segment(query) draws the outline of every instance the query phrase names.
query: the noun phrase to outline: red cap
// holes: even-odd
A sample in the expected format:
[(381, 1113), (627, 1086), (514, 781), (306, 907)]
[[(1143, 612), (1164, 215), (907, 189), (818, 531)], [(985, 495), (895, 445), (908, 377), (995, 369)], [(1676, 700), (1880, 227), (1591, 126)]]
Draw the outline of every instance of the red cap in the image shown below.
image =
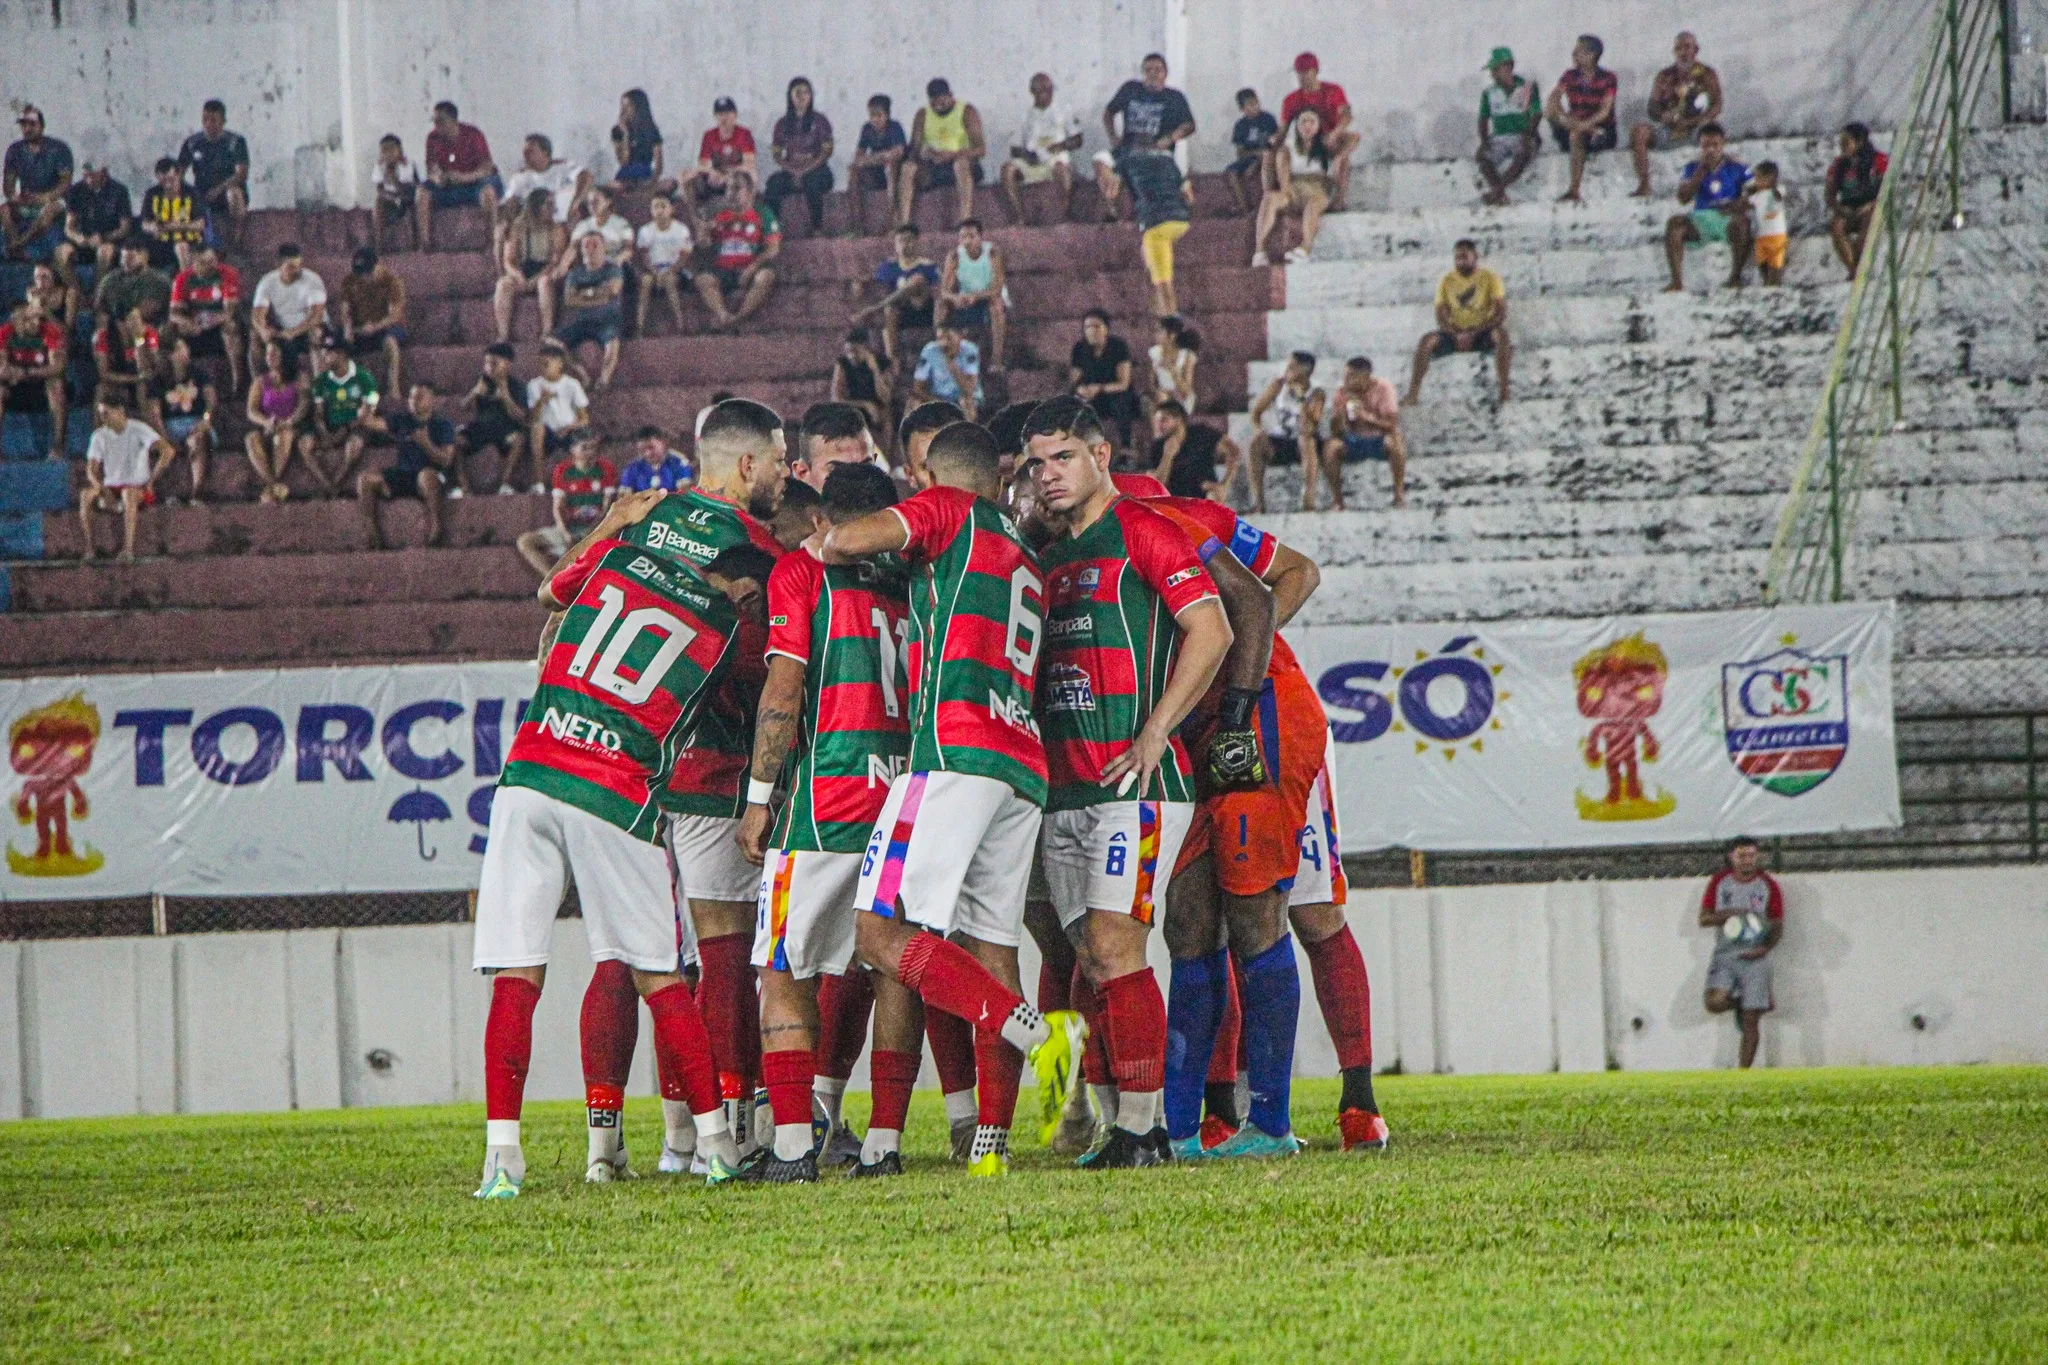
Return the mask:
[(1130, 473), (1112, 473), (1110, 477), (1115, 488), (1123, 495), (1140, 498), (1169, 497), (1169, 491), (1159, 480), (1150, 475)]
[(1296, 73), (1302, 73), (1313, 70), (1319, 70), (1319, 61), (1313, 52), (1304, 51), (1295, 58), (1293, 68)]

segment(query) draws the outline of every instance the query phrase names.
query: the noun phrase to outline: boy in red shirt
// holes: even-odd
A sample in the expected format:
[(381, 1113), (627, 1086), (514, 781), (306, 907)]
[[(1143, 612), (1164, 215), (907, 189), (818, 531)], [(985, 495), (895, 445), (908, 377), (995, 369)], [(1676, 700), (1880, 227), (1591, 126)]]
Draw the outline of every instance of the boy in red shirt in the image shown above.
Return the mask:
[(571, 459), (557, 465), (550, 478), (552, 524), (520, 535), (515, 544), (520, 556), (545, 578), (554, 571), (556, 564), (583, 535), (601, 519), (618, 493), (618, 476), (612, 464), (597, 457), (599, 437), (587, 427), (578, 433), (571, 448)]

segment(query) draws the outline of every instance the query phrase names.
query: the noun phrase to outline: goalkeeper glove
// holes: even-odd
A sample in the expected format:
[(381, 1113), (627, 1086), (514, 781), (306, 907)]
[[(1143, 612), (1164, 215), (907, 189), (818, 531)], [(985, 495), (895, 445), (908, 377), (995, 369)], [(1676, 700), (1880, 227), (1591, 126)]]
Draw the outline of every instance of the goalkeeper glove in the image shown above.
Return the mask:
[(1207, 764), (1209, 779), (1218, 790), (1244, 790), (1264, 785), (1267, 777), (1257, 736), (1252, 726), (1251, 710), (1260, 695), (1254, 690), (1231, 688), (1225, 690), (1219, 710), (1217, 725), (1208, 749)]

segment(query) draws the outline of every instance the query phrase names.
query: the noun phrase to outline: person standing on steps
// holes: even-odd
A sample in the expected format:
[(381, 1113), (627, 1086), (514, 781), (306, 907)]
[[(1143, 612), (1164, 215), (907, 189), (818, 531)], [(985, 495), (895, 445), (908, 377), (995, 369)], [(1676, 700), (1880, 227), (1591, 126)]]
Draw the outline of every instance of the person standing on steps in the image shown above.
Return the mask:
[(1589, 153), (1611, 151), (1617, 146), (1618, 134), (1614, 111), (1618, 88), (1617, 76), (1599, 65), (1605, 46), (1597, 36), (1581, 34), (1572, 53), (1573, 66), (1554, 84), (1546, 110), (1559, 150), (1570, 152), (1571, 176), (1569, 187), (1558, 202), (1580, 203), (1582, 181)]
[(1128, 158), (1153, 155), (1175, 156), (1180, 143), (1193, 136), (1197, 129), (1191, 107), (1182, 92), (1166, 85), (1168, 69), (1164, 56), (1152, 52), (1141, 63), (1142, 79), (1125, 81), (1104, 109), (1102, 124), (1114, 150), (1097, 151), (1092, 161), (1103, 202), (1103, 221), (1119, 221), (1119, 202)]
[(1761, 1017), (1774, 1008), (1770, 954), (1784, 936), (1784, 899), (1779, 882), (1762, 869), (1759, 845), (1752, 837), (1739, 836), (1726, 847), (1724, 868), (1712, 875), (1703, 894), (1699, 915), (1700, 926), (1718, 931), (1702, 1004), (1709, 1014), (1737, 1013), (1741, 1033), (1739, 1064), (1745, 1070), (1753, 1065), (1759, 1048)]

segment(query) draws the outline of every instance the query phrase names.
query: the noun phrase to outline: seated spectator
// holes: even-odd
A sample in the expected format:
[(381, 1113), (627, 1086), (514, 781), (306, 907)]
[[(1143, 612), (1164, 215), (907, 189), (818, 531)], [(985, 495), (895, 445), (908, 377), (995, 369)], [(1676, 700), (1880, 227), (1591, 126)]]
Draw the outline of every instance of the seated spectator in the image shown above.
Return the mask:
[(379, 515), (379, 503), (386, 498), (407, 497), (421, 501), (425, 518), (425, 546), (435, 546), (441, 542), (442, 493), (457, 457), (454, 424), (436, 413), (436, 397), (431, 387), (417, 382), (409, 392), (407, 410), (386, 420), (389, 435), (396, 443), (396, 455), (392, 463), (380, 471), (364, 471), (357, 480), (358, 503), (365, 523), (367, 545), (372, 551), (386, 548)]
[(991, 337), (991, 351), (986, 367), (993, 371), (1003, 368), (1008, 299), (1005, 266), (1000, 247), (985, 238), (979, 219), (963, 219), (958, 228), (956, 249), (947, 256), (942, 272), (935, 319), (941, 327), (950, 319), (958, 328), (988, 327)]
[(89, 160), (82, 165), (83, 177), (66, 192), (65, 203), (64, 239), (56, 245), (53, 258), (59, 272), (75, 287), (78, 281), (73, 262), (77, 255), (86, 255), (94, 270), (94, 280), (102, 279), (115, 268), (119, 245), (135, 230), (133, 206), (128, 188), (110, 176), (108, 168)]
[(279, 266), (260, 279), (251, 302), (251, 337), (252, 361), (260, 348), (275, 340), (303, 363), (311, 356), (314, 341), (327, 322), (327, 292), (322, 277), (304, 266), (302, 252), (296, 243), (283, 243), (278, 249)]
[(822, 493), (826, 479), (834, 467), (847, 464), (873, 465), (875, 450), (864, 414), (850, 405), (838, 402), (812, 404), (803, 415), (798, 443), (791, 462), (792, 478)]
[(301, 380), (297, 358), (274, 341), (264, 347), (264, 367), (250, 386), (245, 410), (250, 428), (245, 437), (245, 449), (258, 478), (260, 502), (273, 503), (287, 501), (290, 491), (283, 478), (297, 447), (297, 436), (305, 429), (311, 406), (310, 386)]
[[(781, 251), (781, 235), (778, 221), (772, 212), (755, 206), (752, 179), (745, 175), (732, 176), (726, 204), (712, 217), (706, 234), (713, 251), (712, 268), (696, 273), (693, 282), (719, 328), (733, 330), (766, 305), (777, 276), (773, 263)], [(737, 293), (741, 298), (736, 312), (727, 308), (726, 294)]]
[(633, 270), (633, 226), (619, 210), (617, 198), (609, 189), (599, 188), (591, 191), (585, 202), (590, 208), (589, 214), (569, 230), (569, 254), (556, 263), (556, 270), (564, 276), (576, 262), (576, 244), (585, 238), (594, 235), (604, 240), (604, 260), (618, 267), (626, 287), (619, 299), (622, 305), (630, 305), (639, 285)]
[(69, 357), (67, 334), (63, 325), (47, 314), (35, 298), (24, 298), (15, 304), (6, 323), (0, 325), (0, 411), (45, 416), (50, 428), (49, 459), (64, 460), (68, 410), (64, 381)]
[(1726, 242), (1732, 255), (1729, 288), (1741, 288), (1753, 237), (1743, 193), (1751, 176), (1746, 166), (1725, 156), (1725, 134), (1719, 124), (1708, 124), (1699, 131), (1699, 158), (1685, 166), (1677, 195), (1680, 204), (1690, 204), (1690, 209), (1667, 220), (1665, 247), (1671, 275), (1666, 292), (1683, 292), (1683, 253), (1688, 243)]
[(351, 273), (341, 284), (338, 300), (338, 320), (353, 357), (366, 359), (381, 356), (387, 367), (385, 390), (394, 394), (401, 391), (402, 345), (408, 337), (405, 326), (407, 295), (403, 280), (369, 247), (361, 247), (352, 256)]
[(1553, 87), (1546, 110), (1558, 148), (1571, 154), (1571, 184), (1558, 202), (1581, 203), (1581, 186), (1588, 153), (1613, 150), (1619, 141), (1614, 109), (1619, 85), (1614, 74), (1599, 65), (1605, 46), (1597, 36), (1581, 34), (1573, 50), (1573, 64)]
[(156, 183), (144, 194), (138, 220), (138, 231), (147, 247), (151, 267), (167, 272), (182, 270), (190, 263), (192, 252), (206, 237), (206, 225), (198, 197), (184, 182), (176, 159), (162, 158), (156, 164)]
[[(425, 144), (426, 179), (416, 199), (418, 228), (422, 250), (432, 250), (432, 213), (437, 209), (480, 207), (487, 221), (496, 222), (499, 197), (503, 188), (485, 136), (479, 128), (460, 122), (456, 104), (443, 100), (434, 106), (432, 127)], [(487, 250), (497, 246), (494, 236)]]
[[(919, 254), (920, 231), (914, 223), (902, 223), (891, 233), (895, 253), (877, 267), (872, 280), (885, 291), (880, 301), (855, 311), (850, 319), (857, 326), (878, 315), (882, 321), (885, 354), (893, 364), (900, 360), (899, 339), (903, 328), (919, 329), (931, 327), (942, 274), (940, 266)], [(864, 282), (855, 280), (850, 290), (858, 300)]]
[(673, 201), (659, 193), (649, 200), (650, 221), (638, 228), (635, 238), (637, 271), (642, 278), (637, 300), (635, 334), (644, 336), (651, 299), (658, 290), (667, 299), (678, 334), (684, 330), (680, 290), (693, 280), (688, 264), (695, 240), (688, 226), (675, 217)]
[(694, 217), (701, 207), (728, 194), (735, 176), (746, 176), (752, 184), (758, 177), (757, 148), (751, 131), (739, 124), (736, 103), (730, 96), (720, 96), (714, 102), (714, 126), (706, 131), (701, 139), (697, 167), (682, 179), (685, 205)]
[(1762, 869), (1760, 850), (1755, 840), (1743, 835), (1730, 842), (1724, 854), (1724, 868), (1711, 877), (1702, 898), (1698, 923), (1716, 932), (1702, 1005), (1709, 1014), (1737, 1013), (1740, 1031), (1739, 1064), (1744, 1070), (1752, 1066), (1759, 1050), (1761, 1017), (1775, 1007), (1769, 954), (1782, 939), (1784, 928), (1784, 897), (1778, 881)]
[(658, 196), (673, 192), (676, 182), (665, 177), (663, 137), (651, 111), (651, 103), (645, 91), (637, 87), (623, 92), (620, 101), (618, 122), (611, 128), (610, 139), (617, 165), (612, 187), (615, 191), (643, 186)]
[[(485, 348), (481, 374), (463, 400), (470, 417), (456, 432), (457, 460), (455, 467), (457, 486), (449, 495), (458, 498), (471, 490), (472, 456), (486, 449), (496, 450), (501, 457), (499, 493), (510, 495), (522, 488), (517, 474), (521, 457), (527, 453), (529, 417), (520, 386), (510, 373), (515, 351), (509, 343), (499, 342)], [(528, 477), (538, 486), (540, 466), (538, 453), (534, 456)]]
[(1080, 120), (1062, 103), (1054, 104), (1055, 85), (1048, 74), (1041, 72), (1030, 77), (1029, 88), (1032, 102), (999, 174), (1014, 224), (1024, 224), (1026, 217), (1020, 194), (1021, 185), (1053, 182), (1058, 200), (1054, 222), (1066, 222), (1070, 213), (1073, 187), (1072, 156), (1083, 144)]
[(903, 418), (898, 431), (898, 447), (904, 459), (902, 473), (914, 489), (929, 487), (932, 482), (925, 458), (933, 438), (945, 427), (959, 421), (970, 420), (958, 405), (946, 401), (928, 401), (913, 407)]
[(911, 222), (916, 195), (923, 191), (951, 187), (956, 190), (955, 221), (973, 217), (974, 188), (982, 182), (986, 145), (981, 116), (973, 105), (958, 100), (944, 78), (933, 78), (926, 86), (927, 105), (916, 112), (911, 128), (904, 172), (899, 176), (897, 222)]
[(1827, 173), (1824, 192), (1831, 238), (1837, 255), (1852, 282), (1856, 276), (1888, 165), (1888, 158), (1871, 144), (1869, 127), (1859, 121), (1845, 124), (1839, 139), (1840, 155), (1832, 162)]
[(638, 492), (656, 489), (666, 492), (684, 491), (693, 485), (695, 472), (689, 459), (671, 447), (663, 430), (659, 426), (645, 425), (636, 432), (633, 458), (620, 473), (620, 492)]
[(1252, 511), (1256, 514), (1265, 512), (1265, 474), (1270, 466), (1303, 465), (1302, 511), (1314, 511), (1315, 453), (1322, 428), (1326, 394), (1311, 381), (1318, 358), (1308, 351), (1292, 352), (1282, 375), (1270, 381), (1251, 405), (1250, 419), (1255, 431), (1249, 453)]
[(311, 410), (305, 427), (299, 435), (298, 453), (330, 498), (341, 496), (348, 477), (370, 440), (387, 430), (378, 412), (380, 395), (372, 376), (354, 362), (346, 339), (339, 329), (328, 329), (321, 341), (322, 366), (311, 381)]
[(1262, 198), (1255, 234), (1253, 267), (1269, 265), (1266, 242), (1283, 214), (1298, 214), (1301, 222), (1301, 243), (1286, 253), (1285, 262), (1292, 264), (1308, 260), (1332, 195), (1331, 155), (1322, 135), (1320, 116), (1313, 108), (1303, 110), (1288, 127), (1273, 155), (1274, 184)]
[(119, 268), (101, 278), (96, 285), (93, 298), (93, 309), (98, 325), (104, 326), (138, 308), (145, 321), (155, 324), (166, 320), (174, 286), (171, 278), (148, 266), (147, 247), (133, 236), (121, 242), (118, 254)]
[(1102, 121), (1113, 150), (1097, 152), (1092, 160), (1103, 203), (1104, 221), (1118, 221), (1125, 160), (1136, 155), (1175, 155), (1179, 143), (1193, 135), (1197, 127), (1185, 94), (1166, 85), (1168, 70), (1164, 56), (1152, 52), (1141, 63), (1141, 80), (1126, 80), (1105, 108)]
[(1241, 452), (1229, 438), (1214, 427), (1190, 424), (1187, 408), (1177, 399), (1168, 399), (1155, 406), (1151, 420), (1155, 457), (1153, 468), (1171, 496), (1224, 501), (1241, 460)]
[(569, 450), (569, 458), (554, 466), (550, 478), (550, 525), (519, 535), (515, 546), (521, 557), (545, 579), (552, 573), (555, 565), (602, 517), (618, 493), (618, 476), (610, 463), (598, 458), (599, 439), (592, 430), (579, 428)]
[(886, 94), (876, 94), (867, 103), (867, 118), (858, 136), (855, 156), (851, 163), (849, 185), (854, 233), (859, 236), (865, 232), (865, 205), (869, 192), (882, 191), (887, 205), (893, 208), (898, 201), (898, 183), (909, 140), (902, 125), (891, 117), (892, 101)]
[(1744, 212), (1754, 211), (1754, 251), (1762, 284), (1771, 288), (1781, 285), (1789, 253), (1788, 196), (1779, 181), (1779, 169), (1774, 160), (1764, 160), (1755, 167), (1744, 193)]
[(1716, 70), (1698, 61), (1699, 42), (1691, 32), (1680, 32), (1673, 43), (1674, 64), (1659, 71), (1653, 81), (1647, 108), (1647, 120), (1632, 127), (1631, 150), (1639, 183), (1631, 197), (1646, 198), (1651, 196), (1650, 152), (1692, 145), (1704, 124), (1719, 121), (1724, 97)]
[(1198, 349), (1185, 346), (1183, 340), (1192, 330), (1178, 314), (1168, 314), (1155, 319), (1155, 343), (1148, 349), (1151, 377), (1146, 403), (1153, 406), (1175, 400), (1190, 412), (1195, 408), (1194, 373)]
[(1292, 125), (1303, 110), (1312, 109), (1319, 115), (1324, 143), (1330, 155), (1334, 185), (1330, 200), (1329, 211), (1340, 211), (1344, 206), (1350, 183), (1352, 155), (1363, 141), (1353, 125), (1353, 112), (1343, 87), (1320, 79), (1319, 60), (1314, 52), (1301, 52), (1293, 62), (1298, 86), (1283, 99), (1280, 121), (1283, 125)]
[(576, 263), (564, 275), (561, 318), (550, 338), (575, 362), (582, 346), (596, 343), (601, 349), (601, 365), (594, 388), (599, 394), (608, 390), (618, 363), (624, 327), (623, 272), (606, 258), (604, 238), (593, 232), (577, 240)]
[[(211, 238), (241, 243), (245, 238), (250, 160), (246, 139), (226, 128), (226, 106), (218, 99), (208, 99), (202, 106), (202, 129), (186, 137), (176, 159), (181, 176), (188, 175)], [(221, 233), (221, 218), (226, 217), (229, 232)]]
[(176, 448), (186, 453), (191, 480), (191, 502), (197, 505), (205, 500), (204, 487), (214, 440), (213, 418), (218, 402), (217, 387), (194, 368), (191, 344), (185, 337), (174, 335), (168, 346), (166, 363), (152, 381), (146, 420)]
[(1254, 204), (1247, 191), (1254, 190), (1263, 198), (1268, 154), (1279, 138), (1280, 124), (1271, 113), (1263, 110), (1256, 90), (1246, 86), (1238, 91), (1235, 98), (1240, 115), (1232, 129), (1232, 144), (1238, 156), (1224, 169), (1238, 213), (1249, 212)]
[(1175, 243), (1189, 231), (1191, 212), (1180, 167), (1171, 156), (1140, 156), (1125, 159), (1123, 175), (1133, 194), (1135, 219), (1141, 231), (1141, 249), (1151, 288), (1151, 306), (1154, 316), (1166, 316), (1179, 312), (1174, 277)]
[(122, 561), (134, 561), (140, 508), (153, 500), (156, 480), (175, 456), (175, 449), (139, 417), (130, 415), (128, 396), (117, 389), (102, 393), (97, 401), (99, 425), (93, 433), (86, 457), (87, 486), (81, 491), (78, 504), (84, 547), (81, 559), (88, 562), (96, 558), (94, 514), (119, 515), (122, 520)]
[[(1330, 438), (1323, 446), (1322, 470), (1332, 492), (1332, 510), (1345, 510), (1342, 475), (1343, 465), (1383, 459), (1390, 468), (1393, 507), (1405, 507), (1405, 441), (1401, 430), (1399, 394), (1390, 380), (1375, 376), (1370, 359), (1355, 356), (1346, 362), (1343, 380), (1331, 403)], [(1305, 470), (1305, 483), (1313, 485), (1312, 473)]]
[(829, 162), (834, 150), (833, 128), (828, 118), (814, 109), (814, 91), (807, 77), (798, 76), (787, 86), (785, 115), (777, 121), (772, 132), (771, 153), (779, 169), (766, 180), (761, 197), (779, 221), (787, 216), (781, 207), (787, 197), (801, 190), (808, 208), (810, 236), (823, 231), (825, 198), (835, 182)]
[(536, 479), (532, 492), (544, 491), (537, 472), (567, 453), (575, 436), (590, 427), (589, 396), (579, 379), (565, 372), (569, 357), (560, 345), (550, 341), (541, 348), (541, 374), (528, 381), (525, 404), (529, 417), (528, 446), (532, 453)]
[(1071, 349), (1067, 390), (1090, 405), (1102, 420), (1106, 431), (1114, 434), (1119, 451), (1130, 451), (1134, 423), (1140, 413), (1129, 344), (1111, 332), (1109, 315), (1098, 307), (1084, 314), (1082, 338)]
[(67, 285), (52, 264), (38, 263), (31, 267), (31, 283), (23, 296), (38, 303), (47, 319), (61, 323), (69, 337), (76, 325), (80, 310), (80, 291)]
[(1497, 207), (1508, 204), (1507, 190), (1521, 178), (1540, 150), (1540, 92), (1535, 82), (1516, 74), (1513, 52), (1505, 46), (1493, 49), (1488, 66), (1490, 77), (1480, 99), (1478, 164), (1487, 187), (1483, 202)]
[(402, 218), (408, 223), (412, 248), (416, 251), (421, 248), (420, 221), (415, 210), (421, 187), (419, 167), (406, 155), (399, 135), (387, 133), (380, 138), (378, 152), (371, 169), (373, 246), (380, 251), (385, 249), (388, 230)]
[(831, 401), (851, 406), (864, 415), (874, 432), (889, 431), (894, 392), (892, 368), (886, 356), (876, 353), (871, 344), (871, 335), (866, 328), (854, 328), (845, 335), (841, 354), (835, 359), (830, 391)]
[(510, 342), (517, 302), (522, 295), (533, 295), (537, 302), (542, 336), (553, 331), (555, 308), (552, 268), (567, 255), (567, 231), (555, 217), (551, 195), (546, 189), (535, 188), (520, 202), (517, 214), (506, 227), (499, 257), (500, 272), (492, 295), (497, 342)]
[(981, 363), (978, 348), (964, 336), (958, 324), (949, 321), (940, 325), (936, 337), (922, 349), (913, 378), (912, 401), (920, 404), (938, 401), (951, 403), (959, 407), (968, 422), (974, 420), (983, 396), (980, 380)]
[(74, 168), (71, 150), (64, 141), (46, 136), (43, 114), (35, 105), (24, 105), (17, 119), (22, 137), (8, 147), (0, 167), (0, 191), (4, 191), (4, 213), (0, 213), (0, 228), (7, 258), (34, 261), (51, 261), (63, 238), (62, 221)]
[(139, 307), (103, 326), (95, 332), (93, 347), (99, 391), (120, 393), (130, 410), (139, 416), (146, 411), (149, 386), (156, 376), (161, 362), (161, 341), (159, 331), (145, 321)]
[(173, 281), (170, 298), (169, 331), (189, 343), (192, 357), (206, 370), (216, 373), (212, 382), (218, 382), (217, 371), (224, 366), (228, 369), (230, 392), (242, 391), (244, 352), (239, 315), (243, 284), (237, 270), (221, 261), (216, 247), (202, 243), (187, 267)]
[(573, 161), (555, 156), (550, 138), (541, 133), (529, 133), (522, 143), (522, 167), (505, 182), (503, 194), (506, 211), (497, 215), (493, 230), (502, 237), (504, 225), (535, 189), (545, 190), (549, 195), (555, 220), (565, 225), (573, 223), (584, 209), (591, 191), (592, 177), (590, 172)]
[(1494, 353), (1500, 404), (1508, 402), (1512, 346), (1506, 327), (1507, 303), (1504, 285), (1496, 273), (1479, 265), (1476, 243), (1467, 238), (1454, 243), (1454, 268), (1441, 278), (1435, 297), (1436, 329), (1422, 336), (1415, 352), (1410, 386), (1403, 402), (1411, 407), (1419, 402), (1420, 390), (1432, 359), (1462, 352)]

